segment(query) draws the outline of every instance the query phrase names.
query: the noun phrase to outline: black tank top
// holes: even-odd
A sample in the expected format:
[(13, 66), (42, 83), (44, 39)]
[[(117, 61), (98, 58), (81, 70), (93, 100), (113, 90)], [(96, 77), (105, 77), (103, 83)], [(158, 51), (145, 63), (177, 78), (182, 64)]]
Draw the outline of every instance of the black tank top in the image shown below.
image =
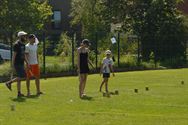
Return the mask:
[(89, 72), (88, 59), (88, 53), (80, 53), (80, 73), (88, 73)]

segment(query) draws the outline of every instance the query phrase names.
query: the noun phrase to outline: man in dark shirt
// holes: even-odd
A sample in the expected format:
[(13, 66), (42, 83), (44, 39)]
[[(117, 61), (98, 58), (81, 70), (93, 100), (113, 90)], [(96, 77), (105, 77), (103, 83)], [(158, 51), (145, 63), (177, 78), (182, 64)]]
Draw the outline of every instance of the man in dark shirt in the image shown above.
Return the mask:
[(18, 38), (19, 38), (14, 45), (13, 50), (12, 66), (12, 68), (16, 71), (17, 77), (13, 79), (9, 80), (11, 81), (6, 82), (6, 85), (9, 90), (13, 90), (11, 89), (11, 85), (13, 82), (17, 82), (18, 97), (20, 97), (24, 96), (21, 92), (21, 80), (26, 77), (26, 75), (24, 67), (24, 61), (26, 61), (25, 58), (25, 46), (24, 42), (26, 42), (27, 38), (27, 33), (23, 31), (19, 31), (21, 32), (18, 32)]

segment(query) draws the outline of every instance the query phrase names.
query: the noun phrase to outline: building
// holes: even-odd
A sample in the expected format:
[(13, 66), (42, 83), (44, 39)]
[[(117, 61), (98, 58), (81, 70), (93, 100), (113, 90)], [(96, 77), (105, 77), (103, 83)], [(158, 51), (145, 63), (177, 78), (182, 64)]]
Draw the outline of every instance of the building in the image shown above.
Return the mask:
[(71, 19), (69, 15), (70, 15), (71, 7), (71, 0), (49, 0), (49, 3), (52, 7), (52, 11), (53, 13), (51, 22), (48, 26), (48, 30), (47, 30), (49, 35), (50, 35), (52, 39), (58, 39), (61, 33), (64, 32), (71, 32), (71, 28), (69, 27), (71, 27), (70, 23)]
[[(71, 11), (71, 0), (49, 0), (49, 4), (53, 7), (52, 8), (53, 13), (51, 22), (48, 26), (48, 35), (51, 36), (51, 39), (56, 40), (58, 40), (59, 37), (62, 32), (66, 32), (71, 33), (72, 31), (71, 24), (70, 26), (71, 17), (69, 16)], [(182, 11), (185, 15), (188, 15), (188, 0), (184, 0), (184, 2), (183, 2), (178, 5), (178, 9)], [(77, 29), (79, 35), (81, 35), (79, 31), (80, 31), (81, 27), (79, 26), (75, 29)]]

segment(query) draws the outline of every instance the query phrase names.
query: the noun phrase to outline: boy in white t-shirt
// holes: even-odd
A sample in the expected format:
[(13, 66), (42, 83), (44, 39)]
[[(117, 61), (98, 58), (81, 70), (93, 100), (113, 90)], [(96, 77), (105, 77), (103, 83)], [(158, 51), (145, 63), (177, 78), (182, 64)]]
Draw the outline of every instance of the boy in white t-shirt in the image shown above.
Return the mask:
[(40, 90), (40, 71), (38, 59), (38, 52), (37, 54), (38, 45), (39, 41), (38, 40), (35, 36), (36, 35), (30, 34), (28, 38), (29, 38), (29, 43), (24, 47), (26, 48), (25, 51), (26, 58), (28, 62), (28, 66), (26, 67), (28, 67), (26, 71), (27, 77), (27, 85), (26, 83), (27, 87), (27, 92), (28, 92), (27, 96), (30, 96), (30, 78), (33, 77), (35, 78), (36, 87), (37, 91), (37, 95), (39, 95), (43, 93)]
[(105, 52), (106, 56), (103, 60), (102, 62), (100, 76), (103, 72), (103, 80), (100, 86), (100, 93), (102, 90), (102, 88), (105, 83), (105, 88), (107, 94), (108, 92), (108, 80), (110, 77), (110, 73), (112, 70), (113, 76), (115, 76), (113, 68), (113, 60), (111, 58), (111, 52), (112, 51), (108, 50)]

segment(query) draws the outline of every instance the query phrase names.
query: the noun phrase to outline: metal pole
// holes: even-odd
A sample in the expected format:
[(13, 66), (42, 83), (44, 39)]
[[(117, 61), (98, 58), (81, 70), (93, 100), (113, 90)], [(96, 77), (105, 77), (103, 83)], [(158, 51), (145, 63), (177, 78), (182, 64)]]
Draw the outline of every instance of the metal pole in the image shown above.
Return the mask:
[(157, 42), (155, 40), (155, 49), (154, 58), (155, 68), (157, 68)]
[(45, 40), (45, 32), (43, 32), (43, 74), (46, 74), (46, 68), (45, 70), (46, 66), (46, 57), (45, 59), (46, 53), (46, 49), (45, 51), (46, 47), (45, 43), (46, 45)]
[(98, 35), (96, 31), (96, 41), (95, 39), (96, 43), (95, 53), (96, 57), (96, 69), (97, 71), (98, 63), (98, 54), (97, 56), (98, 52)]
[(11, 68), (12, 67), (12, 63), (13, 51), (13, 44), (12, 33), (10, 33), (10, 48), (11, 46), (10, 55), (11, 56), (10, 60), (11, 58), (10, 63)]
[(138, 46), (138, 50), (137, 55), (138, 53), (137, 57), (138, 55), (137, 59), (137, 63), (140, 64), (140, 41), (138, 36), (137, 35)]
[(74, 45), (76, 38), (76, 33), (74, 33), (72, 39), (72, 68), (74, 69), (75, 64), (74, 63)]
[(118, 68), (120, 65), (120, 32), (118, 32)]

